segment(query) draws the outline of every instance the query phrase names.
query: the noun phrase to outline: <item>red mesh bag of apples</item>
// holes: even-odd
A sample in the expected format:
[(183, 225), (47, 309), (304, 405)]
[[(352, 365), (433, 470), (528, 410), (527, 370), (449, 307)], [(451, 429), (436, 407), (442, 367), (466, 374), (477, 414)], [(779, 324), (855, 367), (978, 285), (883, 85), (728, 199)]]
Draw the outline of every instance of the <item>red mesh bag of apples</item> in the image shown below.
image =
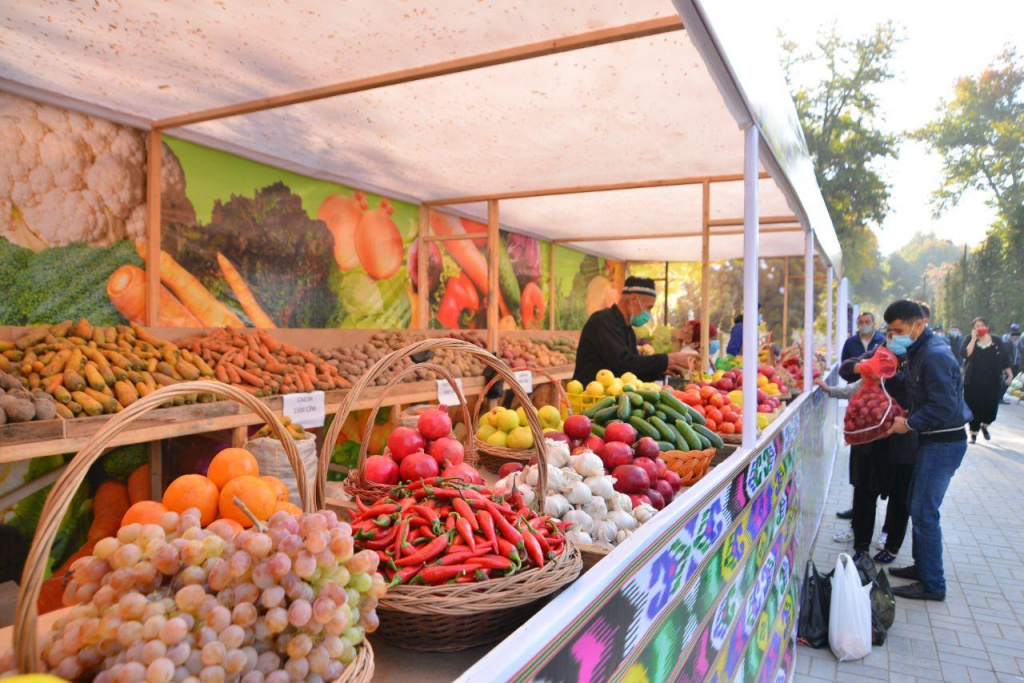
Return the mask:
[(862, 386), (850, 400), (845, 414), (844, 431), (846, 442), (851, 445), (868, 443), (885, 437), (897, 416), (906, 416), (905, 410), (885, 391), (884, 380), (895, 376), (898, 366), (898, 359), (891, 351), (884, 347), (879, 347), (872, 357), (857, 364), (854, 369), (862, 377)]

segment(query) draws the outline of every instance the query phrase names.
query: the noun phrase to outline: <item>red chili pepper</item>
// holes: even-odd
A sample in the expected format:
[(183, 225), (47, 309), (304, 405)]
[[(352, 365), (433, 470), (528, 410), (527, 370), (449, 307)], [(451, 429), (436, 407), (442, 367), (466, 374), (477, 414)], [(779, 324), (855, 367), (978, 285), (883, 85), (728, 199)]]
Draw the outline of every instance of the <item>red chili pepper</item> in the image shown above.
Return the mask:
[(544, 567), (544, 555), (538, 540), (532, 534), (528, 534), (523, 537), (524, 545), (528, 556), (535, 565), (539, 567)]
[(531, 536), (537, 540), (543, 553), (550, 552), (551, 548), (546, 539), (542, 535), (527, 524), (526, 524), (524, 519), (521, 527), (524, 537)]
[(445, 566), (456, 564), (463, 564), (469, 559), (473, 557), (473, 553), (467, 549), (460, 549), (456, 552), (451, 552), (443, 557), (438, 564)]
[(497, 538), (498, 554), (504, 557), (506, 557), (519, 564), (522, 562), (522, 557), (515, 546), (502, 538)]
[(449, 515), (446, 519), (445, 526), (446, 531), (450, 531), (455, 528), (456, 522), (456, 515)]
[(538, 530), (543, 529), (546, 525), (547, 521), (551, 519), (550, 516), (545, 515), (543, 516), (539, 516), (529, 519), (528, 523), (533, 529)]
[(455, 511), (468, 521), (471, 527), (475, 531), (479, 531), (480, 529), (477, 519), (472, 509), (465, 499), (461, 498), (453, 498), (453, 504)]
[(354, 500), (355, 500), (356, 505), (360, 512), (365, 512), (368, 508), (368, 506), (362, 502), (359, 496), (355, 496)]
[(425, 525), (419, 528), (420, 534), (424, 537), (429, 539), (433, 539), (439, 537), (431, 530), (429, 526)]
[(388, 532), (384, 536), (360, 543), (362, 547), (374, 550), (383, 550), (393, 543), (397, 537), (398, 533), (398, 526), (392, 526)]
[(403, 520), (398, 526), (398, 530), (397, 537), (395, 541), (394, 550), (397, 555), (399, 549), (405, 545), (407, 536), (408, 536), (409, 524), (408, 520)]
[(440, 534), (442, 529), (442, 525), (438, 513), (434, 510), (424, 505), (415, 505), (410, 508), (410, 510), (426, 519), (429, 523), (431, 529), (435, 535)]
[(464, 584), (480, 582), (487, 580), (489, 570), (485, 569), (478, 569), (471, 577), (470, 575), (462, 576), (456, 579), (456, 584)]
[(415, 553), (406, 557), (400, 559), (395, 563), (399, 566), (408, 566), (422, 564), (431, 560), (442, 553), (448, 544), (448, 539), (446, 535), (440, 535)]
[(362, 511), (353, 521), (361, 521), (365, 519), (376, 517), (383, 514), (391, 514), (399, 510), (399, 505), (392, 503), (383, 503), (378, 502), (372, 506)]
[(416, 499), (410, 496), (402, 499), (400, 503), (400, 512), (405, 513), (410, 507), (416, 503)]
[(415, 567), (406, 567), (395, 573), (390, 583), (390, 586), (394, 586), (408, 583), (421, 571), (421, 567), (417, 566)]
[(503, 557), (496, 555), (486, 555), (477, 557), (470, 557), (466, 560), (466, 564), (475, 565), (493, 569), (505, 570), (512, 569), (515, 565), (510, 558)]
[(424, 567), (420, 575), (425, 583), (430, 584), (434, 584), (453, 579), (467, 572), (475, 571), (476, 567), (469, 565), (452, 565), (448, 566), (438, 566)]
[(462, 517), (457, 517), (453, 515), (449, 517), (450, 520), (455, 519), (454, 523), (457, 530), (461, 537), (464, 539), (471, 550), (476, 550), (476, 541), (473, 534), (473, 530), (468, 520)]
[(485, 510), (480, 510), (477, 514), (478, 520), (485, 539), (491, 544), (495, 552), (498, 552), (498, 546), (496, 540), (496, 534), (493, 519), (489, 511)]
[(521, 546), (523, 542), (523, 538), (521, 533), (513, 527), (497, 509), (497, 506), (492, 503), (488, 505), (493, 508), (491, 510), (495, 523), (497, 529), (505, 539), (511, 541), (517, 546)]

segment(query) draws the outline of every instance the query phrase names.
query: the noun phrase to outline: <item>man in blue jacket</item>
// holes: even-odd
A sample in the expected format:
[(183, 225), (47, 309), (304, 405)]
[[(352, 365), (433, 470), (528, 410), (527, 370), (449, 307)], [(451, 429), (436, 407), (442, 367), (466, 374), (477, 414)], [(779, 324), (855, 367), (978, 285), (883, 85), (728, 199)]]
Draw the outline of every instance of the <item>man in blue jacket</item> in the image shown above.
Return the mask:
[(853, 358), (859, 358), (869, 353), (886, 341), (884, 336), (875, 329), (875, 319), (872, 312), (861, 312), (857, 319), (857, 331), (847, 339), (841, 351), (841, 362)]
[(967, 435), (964, 426), (972, 416), (964, 401), (962, 380), (958, 365), (947, 344), (929, 329), (921, 305), (909, 300), (897, 300), (886, 309), (884, 316), (889, 332), (887, 347), (898, 355), (907, 355), (906, 385), (910, 406), (908, 418), (897, 417), (890, 434), (902, 434), (912, 431), (918, 434), (916, 466), (910, 484), (909, 504), (913, 527), (913, 566), (891, 570), (892, 576), (917, 580), (912, 584), (895, 588), (894, 594), (903, 598), (944, 601), (946, 589), (942, 559), (942, 543), (939, 510), (952, 477), (962, 462), (967, 446)]

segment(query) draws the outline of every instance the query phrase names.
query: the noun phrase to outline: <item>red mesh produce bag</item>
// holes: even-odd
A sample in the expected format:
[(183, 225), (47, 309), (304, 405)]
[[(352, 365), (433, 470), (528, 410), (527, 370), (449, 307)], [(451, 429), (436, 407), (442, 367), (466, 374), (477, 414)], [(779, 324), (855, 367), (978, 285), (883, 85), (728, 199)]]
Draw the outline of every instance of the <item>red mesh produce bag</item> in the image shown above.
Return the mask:
[(892, 426), (896, 416), (906, 416), (905, 412), (892, 398), (885, 389), (884, 380), (894, 376), (898, 367), (898, 358), (885, 347), (880, 347), (870, 359), (858, 363), (855, 369), (862, 378), (862, 387), (850, 400), (845, 414), (844, 427), (845, 440), (849, 444), (863, 444), (883, 438)]

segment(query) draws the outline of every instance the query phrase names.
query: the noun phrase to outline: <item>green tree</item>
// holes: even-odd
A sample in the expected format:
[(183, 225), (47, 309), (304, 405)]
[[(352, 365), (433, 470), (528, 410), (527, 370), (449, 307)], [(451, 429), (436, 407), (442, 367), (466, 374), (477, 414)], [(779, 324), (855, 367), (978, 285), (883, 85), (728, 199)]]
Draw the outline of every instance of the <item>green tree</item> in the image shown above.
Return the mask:
[(841, 37), (834, 26), (822, 33), (812, 50), (803, 51), (792, 41), (784, 41), (784, 71), (792, 92), (816, 171), (817, 179), (843, 250), (846, 275), (857, 284), (857, 298), (873, 300), (880, 298), (882, 281), (877, 238), (872, 230), (879, 228), (889, 211), (890, 186), (878, 171), (879, 162), (898, 156), (896, 136), (882, 130), (876, 87), (894, 78), (891, 63), (894, 47), (900, 40), (892, 23), (880, 25), (869, 35), (851, 39)]

